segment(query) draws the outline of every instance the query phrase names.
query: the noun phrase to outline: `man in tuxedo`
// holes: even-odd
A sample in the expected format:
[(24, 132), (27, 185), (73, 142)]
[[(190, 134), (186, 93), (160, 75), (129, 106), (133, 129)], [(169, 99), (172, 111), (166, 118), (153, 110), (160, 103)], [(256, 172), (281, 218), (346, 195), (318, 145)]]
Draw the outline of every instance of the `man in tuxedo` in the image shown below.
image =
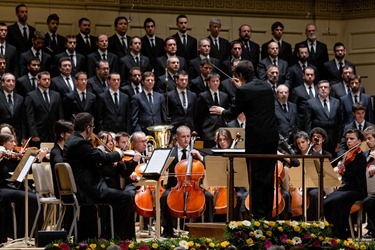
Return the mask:
[(292, 49), (291, 44), (288, 43), (282, 40), (283, 31), (284, 29), (284, 25), (280, 22), (276, 21), (278, 22), (273, 23), (271, 27), (272, 34), (273, 38), (269, 41), (263, 44), (262, 46), (261, 55), (261, 59), (267, 58), (268, 56), (268, 45), (270, 42), (274, 42), (278, 43), (279, 47), (279, 58), (287, 62), (289, 66), (293, 65)]
[(154, 90), (160, 93), (164, 94), (169, 91), (175, 90), (176, 88), (175, 77), (180, 67), (179, 59), (175, 56), (167, 58), (167, 66), (166, 70), (167, 70), (165, 75), (162, 75), (158, 77), (156, 83), (154, 87)]
[(96, 63), (101, 60), (107, 60), (109, 64), (110, 68), (110, 73), (113, 72), (118, 72), (119, 68), (118, 66), (119, 64), (119, 58), (114, 54), (108, 51), (108, 36), (103, 34), (98, 36), (97, 41), (97, 45), (98, 49), (87, 56), (87, 71), (88, 77), (91, 77), (95, 75), (95, 73)]
[(18, 68), (19, 70), (18, 63), (18, 56), (16, 47), (6, 42), (6, 40), (8, 32), (8, 26), (4, 23), (0, 22), (0, 56), (4, 56), (6, 60), (6, 67), (5, 72), (10, 73), (12, 73), (16, 78), (18, 75)]
[(154, 20), (150, 18), (146, 18), (144, 22), (144, 29), (146, 33), (141, 39), (142, 45), (141, 53), (145, 56), (149, 58), (150, 62), (152, 68), (154, 68), (156, 64), (156, 59), (166, 54), (165, 53), (163, 46), (164, 46), (164, 42), (162, 38), (156, 36), (155, 33), (156, 25)]
[(260, 51), (259, 44), (256, 43), (250, 40), (252, 31), (251, 25), (244, 24), (239, 27), (239, 37), (238, 41), (241, 42), (242, 46), (242, 50), (241, 59), (244, 60), (248, 60), (252, 62), (253, 66), (256, 71), (257, 73), (257, 69), (259, 61), (259, 55)]
[(294, 52), (294, 58), (296, 62), (298, 60), (297, 55), (298, 49), (301, 44), (303, 44), (307, 47), (309, 48), (309, 62), (314, 65), (318, 68), (318, 72), (317, 70), (319, 76), (318, 80), (320, 80), (322, 75), (321, 73), (325, 70), (323, 68), (324, 63), (328, 61), (329, 60), (328, 53), (327, 45), (319, 41), (317, 41), (317, 28), (315, 24), (309, 23), (311, 24), (307, 24), (305, 32), (307, 39), (304, 41), (300, 42), (295, 45)]
[(141, 71), (139, 67), (134, 67), (130, 69), (130, 74), (129, 83), (121, 87), (120, 86), (120, 91), (121, 91), (128, 95), (130, 101), (132, 98), (135, 94), (141, 93), (143, 91), (142, 82), (141, 84), (142, 78), (142, 76)]
[(344, 66), (348, 66), (352, 67), (354, 75), (355, 73), (355, 66), (354, 64), (350, 62), (345, 60), (346, 50), (344, 44), (340, 42), (338, 42), (334, 44), (333, 50), (335, 55), (335, 59), (329, 61), (324, 63), (324, 69), (323, 73), (324, 79), (328, 80), (330, 82), (331, 86), (336, 84), (342, 82), (342, 71)]
[(110, 73), (108, 77), (108, 82), (109, 88), (106, 92), (99, 94), (98, 99), (98, 114), (99, 124), (100, 130), (116, 132), (124, 131), (130, 134), (132, 130), (131, 128), (130, 103), (129, 99), (127, 95), (119, 91), (120, 85), (120, 75), (117, 73)]
[(114, 24), (115, 30), (115, 34), (110, 37), (109, 37), (108, 41), (109, 43), (108, 48), (109, 52), (115, 54), (120, 58), (121, 58), (129, 54), (129, 46), (131, 37), (127, 35), (128, 27), (128, 21), (126, 17), (124, 16), (120, 16), (115, 19)]
[(196, 94), (187, 89), (188, 81), (188, 74), (184, 71), (180, 71), (176, 76), (176, 89), (172, 90), (167, 93), (168, 102), (167, 104), (168, 106), (169, 116), (171, 120), (171, 124), (175, 127), (173, 127), (174, 133), (180, 125), (185, 125), (190, 128), (191, 132), (195, 130), (194, 117), (195, 108), (197, 101)]
[(289, 88), (285, 85), (279, 85), (277, 88), (277, 98), (275, 101), (275, 108), (276, 116), (278, 124), (278, 128), (279, 134), (281, 134), (284, 138), (288, 139), (289, 138), (293, 138), (293, 134), (299, 130), (298, 118), (297, 107), (294, 103), (288, 101), (289, 95)]
[(24, 111), (24, 98), (20, 95), (14, 92), (16, 82), (15, 80), (15, 76), (10, 73), (5, 73), (1, 80), (2, 90), (0, 93), (0, 113), (2, 114), (0, 117), (0, 124), (6, 123), (11, 125), (14, 127), (17, 137), (19, 143), (23, 142), (26, 137), (26, 131)]
[(331, 153), (332, 155), (336, 155), (335, 150), (340, 140), (342, 133), (342, 111), (340, 105), (340, 101), (334, 98), (329, 97), (330, 89), (330, 85), (328, 81), (323, 80), (318, 83), (318, 94), (315, 98), (311, 98), (307, 100), (305, 112), (305, 131), (309, 133), (313, 127), (321, 127), (327, 132), (328, 136), (324, 149)]
[(37, 75), (40, 71), (40, 59), (36, 57), (32, 57), (28, 59), (27, 63), (28, 73), (19, 78), (17, 78), (16, 85), (16, 92), (21, 95), (21, 96), (26, 97), (27, 93), (28, 93), (36, 89), (37, 89)]
[(311, 67), (306, 67), (304, 73), (304, 78), (303, 76), (304, 81), (303, 85), (301, 85), (293, 89), (290, 100), (297, 105), (298, 117), (298, 122), (301, 128), (305, 128), (305, 112), (307, 100), (311, 98), (315, 98), (318, 94), (318, 90), (314, 84), (315, 78), (315, 70)]
[(33, 57), (37, 57), (40, 59), (40, 63), (41, 71), (50, 71), (52, 62), (51, 56), (42, 50), (43, 47), (45, 42), (45, 34), (39, 31), (35, 31), (33, 35), (32, 42), (32, 47), (27, 51), (23, 52), (20, 56), (19, 64), (19, 68), (20, 76), (27, 74), (27, 62), (29, 58)]
[(77, 53), (82, 54), (82, 55), (86, 56), (92, 53), (97, 50), (97, 37), (91, 35), (90, 33), (90, 29), (91, 23), (89, 19), (84, 17), (79, 19), (78, 23), (79, 29), (80, 32), (76, 35), (77, 41), (76, 49)]
[(51, 55), (53, 57), (58, 54), (63, 52), (65, 49), (65, 38), (61, 35), (57, 33), (57, 31), (59, 23), (59, 16), (56, 14), (51, 14), (47, 17), (47, 21), (48, 31), (45, 35), (45, 42), (43, 50), (47, 53)]
[(209, 89), (208, 82), (208, 75), (212, 72), (213, 68), (211, 62), (208, 60), (210, 59), (205, 59), (201, 61), (200, 66), (200, 75), (197, 77), (191, 80), (189, 84), (189, 89), (193, 92), (198, 96), (200, 93), (204, 92)]
[(50, 89), (56, 91), (60, 93), (61, 99), (62, 101), (66, 95), (67, 94), (75, 90), (75, 85), (73, 79), (71, 75), (72, 67), (72, 63), (69, 57), (64, 57), (60, 59), (59, 63), (59, 67), (60, 75), (57, 76), (53, 78), (52, 77)]
[(59, 54), (57, 54), (54, 58), (54, 62), (52, 66), (52, 72), (53, 76), (57, 76), (59, 73), (58, 68), (59, 60), (64, 57), (68, 57), (71, 59), (72, 65), (72, 76), (73, 76), (78, 72), (82, 71), (86, 72), (86, 61), (84, 56), (76, 52), (76, 49), (77, 39), (75, 35), (67, 35), (65, 38), (64, 45), (65, 43), (66, 50)]
[(267, 71), (269, 66), (272, 65), (277, 66), (278, 68), (279, 73), (278, 84), (284, 84), (288, 86), (289, 86), (289, 76), (288, 63), (285, 61), (279, 58), (279, 47), (278, 43), (274, 42), (270, 42), (268, 45), (268, 57), (266, 57), (259, 62), (258, 69), (258, 75), (259, 79), (264, 80), (268, 79), (267, 78)]
[(62, 102), (59, 93), (49, 89), (50, 85), (50, 76), (49, 72), (43, 71), (38, 74), (38, 88), (28, 94), (25, 100), (26, 119), (26, 123), (28, 131), (28, 136), (31, 136), (30, 146), (35, 146), (39, 147), (41, 142), (54, 142), (54, 128), (55, 124), (59, 119), (63, 119), (63, 115)]
[(130, 54), (125, 56), (120, 59), (121, 76), (123, 82), (129, 80), (129, 72), (132, 67), (139, 67), (141, 70), (141, 72), (150, 71), (152, 70), (152, 66), (151, 66), (149, 58), (141, 54), (141, 50), (142, 46), (141, 38), (139, 36), (135, 36), (131, 38), (130, 43)]
[(83, 72), (77, 72), (74, 80), (76, 88), (71, 92), (66, 94), (65, 98), (63, 100), (63, 107), (65, 120), (73, 122), (75, 117), (78, 113), (85, 112), (89, 113), (95, 117), (97, 113), (96, 106), (97, 108), (97, 101), (95, 95), (87, 91), (86, 86), (87, 88), (87, 74)]
[(167, 63), (167, 59), (173, 56), (175, 56), (179, 59), (180, 65), (180, 66), (179, 70), (183, 70), (186, 71), (187, 69), (187, 63), (183, 57), (177, 55), (177, 47), (175, 38), (171, 37), (169, 37), (164, 40), (164, 45), (165, 55), (161, 56), (156, 59), (156, 65), (154, 65), (154, 71), (155, 77), (158, 77), (164, 74), (165, 74)]
[(109, 64), (107, 60), (101, 60), (97, 63), (96, 68), (96, 75), (88, 79), (88, 83), (87, 88), (88, 91), (94, 94), (98, 97), (98, 95), (106, 91), (108, 88), (107, 77), (108, 79), (110, 69)]
[(187, 34), (188, 26), (188, 19), (186, 15), (180, 14), (182, 15), (177, 16), (176, 20), (176, 24), (178, 29), (177, 33), (173, 35), (174, 40), (175, 39), (177, 46), (177, 53), (176, 51), (177, 56), (180, 56), (184, 58), (186, 62), (190, 62), (189, 61), (197, 56), (197, 39)]
[[(93, 116), (87, 113), (78, 113), (74, 123), (74, 131), (64, 145), (64, 161), (70, 164), (72, 168), (73, 174), (77, 187), (77, 196), (79, 201), (85, 203), (109, 203), (113, 206), (115, 238), (124, 239), (135, 239), (134, 208), (134, 202), (131, 196), (125, 191), (107, 187), (107, 186), (97, 167), (97, 163), (103, 164), (117, 162), (122, 159), (123, 154), (120, 150), (113, 152), (106, 153), (97, 148), (94, 148), (88, 139), (92, 136), (94, 125), (94, 120)], [(80, 221), (84, 219), (89, 214), (81, 213)], [(90, 228), (90, 224), (85, 228)]]
[[(311, 67), (313, 68), (315, 73), (317, 73), (317, 68), (309, 62), (309, 51), (307, 47), (303, 44), (302, 44), (298, 47), (297, 58), (298, 60), (296, 64), (292, 65), (288, 68), (289, 72), (289, 77), (290, 93), (296, 87), (303, 85), (304, 81), (304, 69), (307, 67)], [(318, 77), (315, 77), (314, 85), (315, 84), (316, 86)]]
[[(266, 154), (276, 154), (277, 151), (278, 139), (277, 121), (275, 113), (275, 100), (271, 88), (262, 81), (254, 78), (254, 69), (249, 61), (241, 61), (237, 66), (235, 70), (235, 74), (240, 81), (246, 83), (237, 89), (234, 105), (225, 111), (222, 107), (215, 106), (210, 109), (211, 114), (217, 114), (228, 120), (235, 119), (242, 111), (246, 117), (246, 125), (245, 130), (246, 134), (245, 143), (245, 149), (246, 153)], [(262, 218), (271, 219), (272, 215), (274, 186), (274, 172), (275, 160), (264, 158), (255, 158), (247, 160), (249, 186), (253, 192), (249, 195), (252, 199), (252, 213), (255, 218)]]
[(211, 106), (219, 106), (225, 108), (229, 108), (229, 100), (227, 94), (223, 92), (219, 91), (220, 80), (220, 76), (216, 73), (210, 73), (207, 78), (208, 82), (209, 90), (203, 92), (198, 95), (195, 116), (195, 126), (199, 136), (204, 143), (204, 148), (213, 148), (216, 144), (214, 139), (215, 137), (216, 130), (221, 127), (226, 127), (226, 123), (224, 119), (219, 115), (214, 114), (210, 114), (210, 110)]
[(222, 24), (220, 19), (218, 18), (212, 18), (209, 23), (209, 25), (210, 35), (206, 38), (210, 39), (211, 48), (210, 52), (210, 56), (217, 59), (221, 62), (223, 62), (229, 58), (230, 54), (230, 44), (228, 40), (221, 37), (219, 35), (221, 28)]
[(148, 135), (152, 133), (146, 129), (149, 127), (155, 125), (161, 125), (166, 124), (166, 112), (165, 99), (163, 95), (153, 90), (155, 82), (154, 73), (147, 71), (143, 73), (142, 82), (144, 88), (142, 92), (133, 96), (132, 101), (131, 118), (133, 131), (142, 131)]
[(24, 52), (28, 50), (29, 50), (32, 45), (32, 37), (35, 31), (35, 28), (31, 26), (27, 23), (28, 17), (28, 10), (25, 4), (21, 4), (17, 5), (15, 10), (18, 21), (8, 27), (8, 32), (7, 39), (8, 43), (12, 45), (17, 48), (17, 51), (19, 55)]
[(353, 104), (360, 102), (366, 107), (366, 112), (365, 119), (371, 123), (374, 123), (374, 115), (372, 106), (371, 97), (365, 93), (361, 93), (360, 87), (361, 85), (361, 80), (360, 76), (356, 75), (354, 75), (349, 78), (349, 86), (351, 90), (351, 92), (344, 96), (340, 98), (342, 107), (343, 115), (343, 122), (345, 125), (349, 124), (354, 121), (355, 116), (354, 118), (353, 114), (352, 109)]
[(227, 74), (231, 76), (232, 74), (231, 70), (232, 66), (232, 62), (235, 60), (242, 60), (241, 56), (242, 52), (242, 44), (240, 41), (236, 40), (234, 41), (232, 41), (230, 45), (231, 45), (230, 55), (229, 58), (222, 62), (223, 71)]

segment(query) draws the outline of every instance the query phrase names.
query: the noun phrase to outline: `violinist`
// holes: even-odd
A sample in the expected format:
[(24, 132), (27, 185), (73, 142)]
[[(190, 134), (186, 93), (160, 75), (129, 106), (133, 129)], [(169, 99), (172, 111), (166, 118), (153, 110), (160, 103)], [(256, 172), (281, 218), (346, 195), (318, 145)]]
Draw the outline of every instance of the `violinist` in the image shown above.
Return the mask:
[[(183, 125), (177, 128), (176, 133), (177, 146), (174, 147), (171, 154), (171, 157), (175, 157), (168, 169), (168, 181), (166, 185), (166, 189), (162, 196), (160, 201), (162, 216), (162, 222), (163, 230), (162, 237), (177, 237), (173, 230), (175, 224), (171, 215), (168, 208), (167, 199), (172, 187), (175, 187), (177, 183), (177, 178), (173, 175), (175, 172), (175, 167), (180, 160), (187, 159), (187, 155), (189, 150), (193, 158), (203, 162), (204, 158), (198, 151), (194, 149), (190, 149), (189, 145), (191, 136), (191, 131), (188, 126)], [(206, 203), (206, 209), (204, 213), (205, 217), (205, 221), (209, 222), (213, 221), (213, 195), (206, 190), (204, 190), (205, 199)]]
[(342, 176), (341, 180), (342, 184), (340, 187), (327, 196), (324, 202), (325, 216), (328, 222), (334, 225), (332, 231), (335, 238), (346, 239), (350, 234), (349, 230), (348, 219), (352, 205), (357, 201), (362, 200), (367, 196), (366, 181), (366, 158), (359, 147), (364, 138), (360, 130), (354, 129), (349, 129), (346, 133), (347, 146), (351, 151), (343, 155), (341, 162), (334, 169), (334, 171)]
[(125, 151), (129, 149), (130, 141), (130, 135), (128, 133), (124, 132), (119, 132), (115, 135), (116, 147), (123, 151)]
[(367, 181), (367, 189), (368, 197), (365, 198), (363, 202), (363, 209), (366, 214), (367, 212), (367, 233), (362, 238), (375, 238), (375, 178), (373, 177), (375, 174), (375, 126), (368, 126), (363, 132), (369, 150), (364, 153), (367, 163), (366, 179)]

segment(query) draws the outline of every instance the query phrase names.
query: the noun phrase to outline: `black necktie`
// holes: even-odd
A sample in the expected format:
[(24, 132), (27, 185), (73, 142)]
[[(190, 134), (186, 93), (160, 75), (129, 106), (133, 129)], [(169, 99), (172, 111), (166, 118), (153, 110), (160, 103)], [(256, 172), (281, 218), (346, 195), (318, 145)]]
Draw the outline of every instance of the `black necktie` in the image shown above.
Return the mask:
[(310, 55), (313, 56), (315, 55), (314, 43), (311, 43), (310, 46)]
[(35, 80), (37, 79), (34, 77), (31, 78), (32, 86), (33, 90), (35, 90), (37, 88)]
[(275, 94), (276, 92), (276, 86), (274, 85), (272, 85), (272, 89)]
[(137, 86), (135, 87), (136, 93), (137, 95), (139, 92), (139, 87)]
[(214, 95), (214, 102), (216, 106), (219, 106), (219, 102), (217, 92), (215, 92)]
[(12, 115), (13, 113), (13, 103), (11, 94), (8, 94), (8, 100), (9, 108), (11, 112)]
[(185, 92), (183, 91), (181, 92), (183, 103), (182, 103), (185, 110), (186, 108), (186, 101)]
[(308, 89), (309, 89), (308, 92), (310, 93), (308, 93), (310, 97), (310, 98), (314, 97), (312, 90), (312, 86), (309, 86)]
[(86, 35), (85, 38), (85, 42), (88, 47), (90, 47), (90, 40), (88, 35)]
[(219, 51), (219, 44), (217, 38), (214, 40), (214, 44), (217, 50)]
[(240, 126), (242, 128), (244, 128), (244, 123), (241, 123)]
[(302, 64), (302, 69), (304, 73), (306, 66), (305, 64)]
[(45, 101), (48, 107), (49, 103), (50, 104), (48, 96), (47, 91), (45, 91), (43, 92)]
[(135, 59), (136, 65), (137, 66), (139, 67), (139, 59), (137, 55), (134, 59)]
[(25, 41), (28, 41), (27, 28), (25, 27), (23, 27), (23, 37)]
[(287, 112), (287, 105), (285, 104), (282, 105), (283, 107), (284, 112)]
[(148, 93), (148, 99), (150, 104), (152, 104), (152, 94), (150, 93)]
[(106, 81), (104, 80), (102, 80), (102, 83), (103, 87), (107, 88)]
[(343, 63), (341, 62), (339, 62), (339, 68), (340, 76), (342, 73), (343, 67)]
[(359, 123), (358, 128), (361, 132), (362, 130), (362, 125), (360, 124)]
[(118, 104), (117, 93), (112, 94), (114, 95), (114, 103), (116, 108), (118, 108)]
[(277, 66), (277, 60), (273, 60), (273, 65), (276, 66)]
[(51, 48), (56, 54), (57, 47), (57, 43), (56, 36), (54, 33), (52, 36), (51, 44)]
[(328, 112), (329, 112), (328, 108), (327, 101), (326, 99), (323, 100), (324, 104), (324, 109)]
[(72, 70), (74, 74), (76, 70), (76, 65), (74, 61), (74, 56), (72, 53), (71, 55), (69, 55), (71, 60)]
[(106, 54), (104, 52), (102, 55), (103, 60), (106, 60)]
[(358, 96), (356, 94), (354, 97), (355, 103), (358, 103)]
[(248, 52), (251, 52), (249, 44), (249, 42), (246, 42), (245, 44), (245, 48), (246, 48)]
[(186, 35), (182, 35), (183, 39), (183, 45), (186, 50), (187, 43), (186, 36)]
[(347, 85), (346, 88), (346, 94), (350, 93), (351, 91), (349, 85)]
[(71, 86), (70, 79), (69, 77), (66, 77), (66, 81), (69, 89), (71, 92), (73, 90)]
[(125, 36), (121, 37), (121, 42), (123, 47), (126, 48), (125, 37), (123, 37)]
[(82, 102), (84, 105), (85, 101), (85, 92), (80, 93), (82, 94)]
[(151, 48), (155, 48), (154, 39), (152, 37), (150, 40), (151, 44)]
[(0, 47), (0, 54), (3, 55), (4, 55), (4, 47), (2, 44)]
[(39, 58), (40, 58), (39, 55), (40, 57), (40, 52), (36, 52), (35, 56)]
[(181, 160), (183, 160), (187, 158), (186, 152), (188, 151), (184, 148), (184, 149), (181, 150), (182, 154)]

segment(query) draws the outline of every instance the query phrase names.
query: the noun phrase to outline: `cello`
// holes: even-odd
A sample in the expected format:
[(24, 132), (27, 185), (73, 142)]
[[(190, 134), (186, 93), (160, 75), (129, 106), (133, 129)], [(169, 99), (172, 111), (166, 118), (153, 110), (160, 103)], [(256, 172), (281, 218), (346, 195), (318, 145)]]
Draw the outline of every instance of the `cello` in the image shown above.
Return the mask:
[(190, 151), (188, 155), (187, 159), (181, 160), (175, 167), (175, 174), (178, 182), (177, 182), (176, 186), (172, 188), (167, 198), (167, 202), (169, 209), (170, 213), (175, 217), (182, 218), (196, 218), (203, 214), (205, 207), (205, 199), (204, 190), (200, 186), (200, 184), (205, 172), (204, 164), (198, 160), (193, 159), (193, 157), (190, 152), (193, 149), (195, 140), (197, 135), (195, 131), (192, 134), (190, 145)]

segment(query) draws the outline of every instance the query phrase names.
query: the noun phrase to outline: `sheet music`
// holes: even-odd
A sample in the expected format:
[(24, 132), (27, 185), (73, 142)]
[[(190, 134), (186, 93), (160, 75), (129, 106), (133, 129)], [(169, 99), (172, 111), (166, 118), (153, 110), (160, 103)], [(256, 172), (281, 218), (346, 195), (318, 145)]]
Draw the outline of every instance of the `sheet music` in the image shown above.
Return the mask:
[(23, 181), (25, 177), (28, 173), (32, 165), (35, 160), (36, 156), (34, 155), (30, 155), (27, 160), (21, 172), (16, 180), (19, 182), (23, 182)]
[(165, 164), (170, 154), (171, 150), (172, 149), (157, 149), (155, 150), (154, 150), (152, 155), (148, 163), (144, 172), (144, 174), (147, 174), (156, 173), (160, 175)]

